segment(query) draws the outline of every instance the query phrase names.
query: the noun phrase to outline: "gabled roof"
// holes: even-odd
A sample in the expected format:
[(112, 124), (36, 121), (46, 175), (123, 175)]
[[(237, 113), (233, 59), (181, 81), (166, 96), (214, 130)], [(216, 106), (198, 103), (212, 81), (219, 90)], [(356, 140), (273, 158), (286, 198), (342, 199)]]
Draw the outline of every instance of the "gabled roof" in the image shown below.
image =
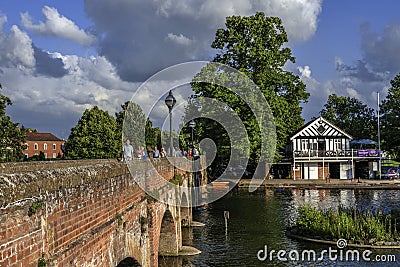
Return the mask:
[(50, 133), (45, 133), (31, 132), (27, 132), (26, 135), (26, 141), (64, 141), (62, 140)]
[(353, 139), (353, 137), (342, 130), (322, 117), (321, 116), (309, 122), (301, 128), (290, 137), (290, 141), (298, 137), (310, 137), (317, 136), (322, 137), (320, 136), (333, 137), (345, 137), (349, 139)]

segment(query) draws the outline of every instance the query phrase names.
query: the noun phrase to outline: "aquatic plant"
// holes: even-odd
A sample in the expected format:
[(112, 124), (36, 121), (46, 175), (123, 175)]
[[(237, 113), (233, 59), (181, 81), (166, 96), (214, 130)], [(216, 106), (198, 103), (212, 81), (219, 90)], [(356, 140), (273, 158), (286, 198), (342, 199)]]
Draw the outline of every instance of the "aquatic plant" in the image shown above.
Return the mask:
[(400, 218), (400, 211), (395, 211), (385, 214), (381, 211), (361, 210), (354, 208), (346, 208), (340, 207), (336, 210), (329, 209), (325, 210), (309, 206), (305, 205), (298, 208), (298, 217), (296, 223), (297, 232), (301, 234), (329, 240), (334, 240), (343, 238), (355, 243), (374, 244), (383, 241), (400, 241), (397, 222)]

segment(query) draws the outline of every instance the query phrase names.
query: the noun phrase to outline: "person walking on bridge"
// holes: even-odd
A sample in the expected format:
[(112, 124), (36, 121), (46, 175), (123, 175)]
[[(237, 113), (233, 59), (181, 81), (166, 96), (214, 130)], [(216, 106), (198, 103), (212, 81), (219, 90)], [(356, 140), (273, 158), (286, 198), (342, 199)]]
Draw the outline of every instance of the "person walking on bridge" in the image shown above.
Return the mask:
[(123, 145), (122, 160), (124, 161), (128, 161), (133, 159), (134, 155), (133, 148), (131, 144), (130, 146), (130, 141), (131, 140), (127, 139), (124, 146)]

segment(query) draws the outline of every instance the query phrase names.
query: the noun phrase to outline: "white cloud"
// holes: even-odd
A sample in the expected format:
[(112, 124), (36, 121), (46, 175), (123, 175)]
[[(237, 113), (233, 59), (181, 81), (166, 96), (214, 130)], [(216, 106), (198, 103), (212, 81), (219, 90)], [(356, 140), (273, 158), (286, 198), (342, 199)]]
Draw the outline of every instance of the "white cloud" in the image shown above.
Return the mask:
[[(34, 52), (31, 38), (17, 26), (13, 25), (10, 30), (10, 33), (4, 32), (2, 26), (0, 28), (0, 66), (3, 65), (16, 67), (33, 68), (35, 64)], [(0, 18), (0, 25), (2, 25), (7, 21), (7, 18), (4, 16)]]
[(36, 24), (32, 23), (32, 19), (28, 13), (21, 14), (21, 22), (24, 27), (28, 29), (44, 35), (50, 35), (67, 39), (74, 41), (82, 45), (91, 45), (94, 41), (94, 37), (88, 34), (83, 30), (81, 29), (72, 21), (59, 13), (57, 9), (50, 7), (46, 6), (41, 10), (47, 21)]
[(305, 67), (299, 66), (297, 68), (299, 72), (301, 77), (307, 78), (311, 78), (311, 70), (309, 66), (303, 66)]
[(177, 44), (186, 46), (191, 44), (193, 41), (189, 38), (183, 35), (184, 34), (176, 35), (172, 33), (168, 33), (167, 37), (166, 38)]
[(211, 46), (216, 30), (223, 27), (227, 16), (237, 15), (246, 16), (252, 15), (261, 10), (268, 16), (279, 16), (282, 20), (288, 34), (289, 41), (291, 44), (305, 41), (315, 33), (318, 23), (318, 17), (321, 11), (322, 0), (316, 0), (223, 0), (219, 1), (211, 0), (200, 1), (194, 0), (153, 0), (143, 1), (139, 0), (121, 1), (117, 4), (108, 0), (86, 0), (85, 5), (85, 12), (92, 21), (98, 38), (99, 52), (115, 65), (119, 74), (124, 80), (133, 81), (143, 81), (151, 75), (160, 70), (171, 65), (191, 60), (211, 60), (216, 51)]

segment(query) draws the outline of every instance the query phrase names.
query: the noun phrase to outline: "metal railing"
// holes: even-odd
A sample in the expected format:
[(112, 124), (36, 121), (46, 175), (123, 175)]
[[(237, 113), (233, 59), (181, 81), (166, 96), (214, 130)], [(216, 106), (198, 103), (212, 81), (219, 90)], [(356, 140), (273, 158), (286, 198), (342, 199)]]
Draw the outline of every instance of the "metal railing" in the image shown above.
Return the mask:
[(336, 150), (338, 151), (332, 150), (309, 150), (301, 151), (299, 150), (293, 151), (293, 154), (294, 158), (348, 158), (352, 158), (356, 157), (365, 158), (365, 157), (369, 158), (374, 157), (379, 158), (380, 153), (379, 150), (372, 149), (362, 150), (353, 149), (351, 150)]

